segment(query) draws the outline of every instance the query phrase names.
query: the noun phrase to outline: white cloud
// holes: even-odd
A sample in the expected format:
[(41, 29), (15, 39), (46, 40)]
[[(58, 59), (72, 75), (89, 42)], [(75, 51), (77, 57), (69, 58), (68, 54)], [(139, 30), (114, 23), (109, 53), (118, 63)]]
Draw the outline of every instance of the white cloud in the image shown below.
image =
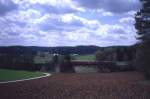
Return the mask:
[(88, 31), (89, 30), (85, 28), (81, 28), (81, 29), (75, 31), (67, 32), (62, 32), (65, 36), (66, 39), (77, 41), (87, 41), (90, 35)]
[(102, 15), (105, 16), (113, 16), (114, 14), (110, 12), (103, 12)]
[(89, 9), (82, 6), (78, 7), (77, 6), (72, 0), (13, 0), (13, 4), (17, 5), (17, 9), (12, 11), (8, 11), (7, 14), (0, 16), (0, 45), (26, 45), (49, 46), (57, 46), (62, 45), (60, 46), (77, 45), (96, 45), (103, 46), (127, 44), (132, 44), (136, 42), (135, 35), (136, 35), (136, 31), (133, 25), (134, 19), (134, 15), (136, 11), (132, 11), (126, 12), (126, 11), (122, 14), (115, 14), (111, 12), (113, 11), (105, 11), (104, 8), (93, 9)]
[(126, 18), (122, 18), (118, 21), (121, 23), (128, 24), (134, 24), (135, 23), (135, 19), (132, 17), (124, 17)]

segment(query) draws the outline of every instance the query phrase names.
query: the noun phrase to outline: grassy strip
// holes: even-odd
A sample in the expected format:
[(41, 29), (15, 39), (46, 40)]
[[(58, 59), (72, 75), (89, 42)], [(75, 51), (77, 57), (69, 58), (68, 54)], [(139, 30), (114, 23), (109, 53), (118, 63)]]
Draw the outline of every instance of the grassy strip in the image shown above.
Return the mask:
[(46, 74), (39, 72), (35, 72), (23, 71), (9, 70), (4, 69), (0, 69), (0, 81), (7, 81), (18, 80), (31, 78), (36, 77), (43, 76)]

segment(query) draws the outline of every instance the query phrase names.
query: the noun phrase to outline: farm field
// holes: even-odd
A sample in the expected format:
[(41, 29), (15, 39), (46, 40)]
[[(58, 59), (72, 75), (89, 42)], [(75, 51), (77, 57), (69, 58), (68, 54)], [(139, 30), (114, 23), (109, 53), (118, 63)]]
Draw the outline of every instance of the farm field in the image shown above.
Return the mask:
[(85, 60), (90, 61), (95, 60), (95, 56), (91, 54), (92, 55), (78, 55), (74, 58), (77, 60)]
[[(42, 63), (42, 64), (51, 62), (52, 61), (52, 57), (54, 57), (48, 54), (45, 54), (47, 55), (40, 57), (42, 56), (38, 56), (38, 55), (34, 57), (33, 61), (35, 62), (33, 63)], [(79, 55), (71, 56), (75, 59), (73, 60), (80, 60), (83, 61), (81, 60), (86, 61), (91, 61), (95, 60), (95, 55), (93, 54), (88, 54), (86, 55)]]
[(75, 74), (55, 74), (51, 76), (44, 78), (33, 80), (28, 81), (20, 82), (5, 84), (0, 84), (0, 90), (1, 96), (0, 94), (0, 99), (150, 99), (150, 85), (148, 84), (142, 84), (142, 82), (146, 79), (138, 72), (121, 72), (117, 73), (101, 73)]
[(30, 78), (35, 77), (43, 76), (46, 74), (39, 72), (35, 72), (23, 71), (9, 70), (4, 69), (0, 69), (0, 82), (3, 81), (7, 81), (18, 80)]

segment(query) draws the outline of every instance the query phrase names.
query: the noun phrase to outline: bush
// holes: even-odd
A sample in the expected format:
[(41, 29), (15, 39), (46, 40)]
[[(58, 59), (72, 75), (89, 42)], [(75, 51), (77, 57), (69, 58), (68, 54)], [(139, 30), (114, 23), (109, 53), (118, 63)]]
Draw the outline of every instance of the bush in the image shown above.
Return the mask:
[(99, 51), (101, 50), (97, 51), (95, 54), (95, 57), (97, 61), (102, 61), (106, 60), (106, 53), (103, 51)]

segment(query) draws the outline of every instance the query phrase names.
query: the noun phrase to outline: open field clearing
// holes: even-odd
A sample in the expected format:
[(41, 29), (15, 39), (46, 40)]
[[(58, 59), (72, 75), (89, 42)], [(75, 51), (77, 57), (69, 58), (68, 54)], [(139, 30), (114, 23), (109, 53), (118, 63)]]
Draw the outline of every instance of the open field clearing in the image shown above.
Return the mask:
[(46, 74), (39, 72), (35, 72), (23, 71), (9, 70), (4, 69), (0, 69), (0, 82), (5, 81), (9, 81), (18, 80), (31, 78), (36, 77), (43, 76)]
[(104, 73), (74, 74), (55, 74), (51, 76), (44, 78), (33, 80), (28, 81), (20, 82), (5, 84), (0, 84), (0, 99), (150, 99), (150, 88), (149, 84), (144, 84), (140, 83), (145, 80), (143, 76), (140, 73), (136, 72), (121, 72), (119, 73)]
[(95, 56), (91, 54), (92, 55), (78, 55), (75, 57), (77, 61), (78, 60), (86, 60), (91, 61), (95, 60)]

